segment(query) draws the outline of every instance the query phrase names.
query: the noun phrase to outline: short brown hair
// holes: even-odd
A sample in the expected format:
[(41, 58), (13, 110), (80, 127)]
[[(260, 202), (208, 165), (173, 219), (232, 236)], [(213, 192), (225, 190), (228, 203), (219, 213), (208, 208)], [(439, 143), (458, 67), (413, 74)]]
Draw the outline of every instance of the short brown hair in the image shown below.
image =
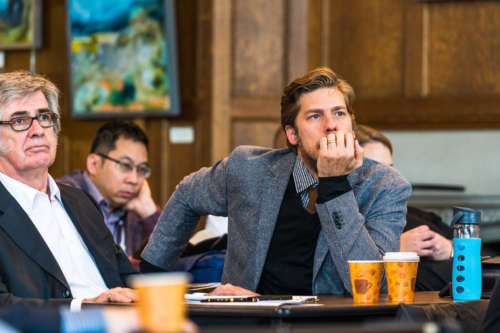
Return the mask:
[(382, 144), (387, 147), (390, 151), (392, 156), (393, 150), (391, 142), (384, 134), (373, 128), (365, 125), (358, 125), (356, 131), (356, 137), (360, 145), (363, 146), (372, 142), (378, 142)]
[[(322, 88), (336, 88), (343, 94), (348, 113), (352, 116), (353, 128), (355, 127), (355, 122), (354, 112), (352, 106), (355, 96), (354, 91), (350, 84), (341, 78), (329, 68), (325, 67), (320, 67), (311, 71), (304, 76), (296, 79), (287, 85), (284, 90), (281, 100), (281, 124), (284, 131), (287, 125), (291, 126), (295, 128), (295, 121), (300, 109), (299, 99), (302, 95), (316, 90)], [(296, 147), (292, 145), (287, 141), (288, 146), (296, 152)]]

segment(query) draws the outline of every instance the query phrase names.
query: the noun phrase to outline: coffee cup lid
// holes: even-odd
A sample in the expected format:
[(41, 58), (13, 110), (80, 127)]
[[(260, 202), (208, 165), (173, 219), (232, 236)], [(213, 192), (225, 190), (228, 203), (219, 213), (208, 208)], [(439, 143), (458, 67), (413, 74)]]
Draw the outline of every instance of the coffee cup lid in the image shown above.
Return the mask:
[(383, 258), (384, 261), (419, 261), (419, 257), (417, 253), (415, 252), (386, 252)]
[(190, 281), (190, 277), (188, 273), (182, 272), (163, 272), (161, 273), (137, 274), (129, 277), (129, 282), (134, 288), (141, 286), (145, 287), (148, 286), (175, 285), (180, 284), (188, 284)]

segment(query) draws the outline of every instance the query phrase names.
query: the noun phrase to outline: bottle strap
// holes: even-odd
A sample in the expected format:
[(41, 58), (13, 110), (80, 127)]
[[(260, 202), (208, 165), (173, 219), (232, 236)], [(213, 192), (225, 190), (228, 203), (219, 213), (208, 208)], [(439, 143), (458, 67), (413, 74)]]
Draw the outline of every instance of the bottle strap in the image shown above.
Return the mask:
[(453, 228), (457, 222), (461, 219), (464, 214), (463, 212), (458, 212), (453, 218), (450, 224), (450, 227)]

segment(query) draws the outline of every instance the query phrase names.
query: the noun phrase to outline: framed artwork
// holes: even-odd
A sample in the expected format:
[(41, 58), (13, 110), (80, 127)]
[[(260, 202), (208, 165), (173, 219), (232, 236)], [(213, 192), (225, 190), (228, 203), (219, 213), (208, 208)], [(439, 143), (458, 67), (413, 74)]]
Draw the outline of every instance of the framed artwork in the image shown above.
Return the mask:
[(68, 0), (68, 20), (71, 98), (72, 115), (77, 118), (104, 118), (146, 116), (174, 116), (179, 114), (179, 96), (176, 51), (174, 0)]
[(0, 0), (0, 50), (19, 49), (30, 49), (40, 47), (41, 43), (41, 0)]

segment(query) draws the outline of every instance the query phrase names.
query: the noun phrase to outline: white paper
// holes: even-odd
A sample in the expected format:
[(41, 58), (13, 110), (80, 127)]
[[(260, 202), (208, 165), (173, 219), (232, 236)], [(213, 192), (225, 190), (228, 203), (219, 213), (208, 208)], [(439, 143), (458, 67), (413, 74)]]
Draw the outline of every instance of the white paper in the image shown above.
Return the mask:
[(313, 302), (317, 300), (317, 296), (292, 296), (292, 299), (286, 300), (261, 300), (254, 302), (242, 302), (238, 301), (234, 302), (229, 301), (227, 302), (201, 302), (201, 300), (214, 299), (228, 299), (242, 297), (246, 296), (209, 296), (205, 293), (193, 293), (191, 294), (185, 294), (185, 299), (187, 304), (197, 304), (213, 306), (248, 306), (270, 306), (295, 305), (304, 304), (309, 302)]

